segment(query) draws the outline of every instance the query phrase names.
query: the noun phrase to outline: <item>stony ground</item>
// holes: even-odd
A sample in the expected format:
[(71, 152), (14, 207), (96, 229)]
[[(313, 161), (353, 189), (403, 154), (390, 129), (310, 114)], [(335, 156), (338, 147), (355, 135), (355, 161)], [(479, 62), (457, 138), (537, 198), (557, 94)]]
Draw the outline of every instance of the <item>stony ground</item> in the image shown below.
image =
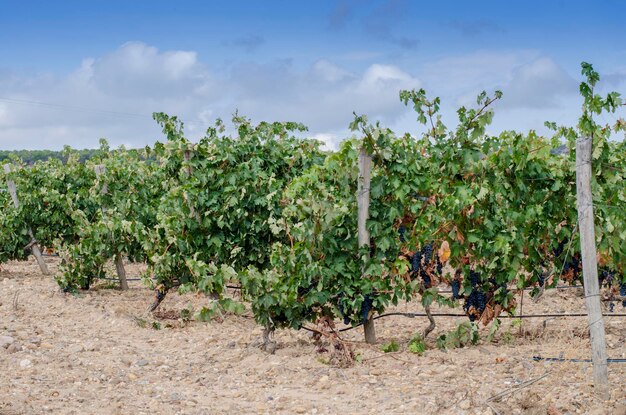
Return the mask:
[[(587, 358), (590, 354), (585, 318), (526, 319), (521, 330), (505, 322), (492, 343), (485, 340), (489, 328), (482, 329), (480, 344), (443, 353), (434, 346), (436, 337), (454, 328), (462, 319), (440, 318), (423, 357), (408, 352), (405, 347), (413, 334), (426, 326), (426, 321), (395, 316), (376, 321), (379, 346), (365, 346), (360, 329), (347, 332), (341, 337), (352, 345), (362, 361), (341, 369), (329, 363), (329, 352), (321, 352), (308, 332), (282, 331), (277, 334), (278, 349), (272, 356), (256, 347), (262, 331), (250, 316), (228, 316), (209, 324), (164, 318), (177, 315), (182, 308), (199, 309), (206, 299), (192, 295), (169, 295), (161, 307), (160, 319), (145, 312), (154, 295), (138, 282), (132, 282), (130, 291), (122, 292), (103, 285), (80, 295), (62, 294), (51, 277), (41, 277), (34, 262), (3, 264), (0, 281), (0, 414), (233, 414), (237, 413), (384, 414), (626, 414), (626, 364), (610, 364), (611, 400), (603, 401), (593, 392), (590, 363), (534, 362), (533, 355)], [(548, 291), (536, 305), (526, 299), (523, 312), (584, 312), (583, 300), (578, 289)], [(605, 318), (610, 358), (626, 358), (626, 318)], [(379, 345), (395, 340), (403, 349), (396, 353), (382, 354)], [(417, 303), (399, 306), (397, 311), (421, 311)], [(51, 268), (55, 270), (55, 259), (49, 259)], [(615, 312), (626, 312), (620, 305)], [(138, 271), (130, 266), (129, 274)]]

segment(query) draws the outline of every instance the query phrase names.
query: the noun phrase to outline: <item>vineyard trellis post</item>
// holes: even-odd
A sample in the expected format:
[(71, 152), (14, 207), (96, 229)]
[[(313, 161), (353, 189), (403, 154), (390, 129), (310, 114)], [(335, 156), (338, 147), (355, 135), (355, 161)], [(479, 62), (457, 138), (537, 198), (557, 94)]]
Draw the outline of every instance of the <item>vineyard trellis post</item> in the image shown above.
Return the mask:
[(577, 140), (576, 145), (576, 179), (578, 210), (578, 217), (581, 245), (585, 300), (587, 309), (592, 351), (592, 357), (594, 385), (600, 396), (608, 399), (608, 371), (604, 321), (602, 316), (598, 277), (593, 204), (592, 200), (591, 181), (592, 137), (585, 137)]
[[(186, 170), (186, 174), (188, 178), (191, 178), (193, 171), (193, 167), (189, 163), (193, 155), (192, 150), (187, 149), (189, 150), (185, 150), (183, 154), (185, 163), (188, 163)], [(201, 223), (201, 218), (199, 214), (195, 209), (191, 201), (187, 198), (185, 192), (185, 198), (188, 208), (189, 206), (191, 216), (195, 218), (198, 223)]]
[[(35, 257), (43, 275), (49, 275), (49, 271), (45, 262), (38, 244), (34, 237), (34, 232), (33, 234), (32, 228), (29, 227), (27, 231), (32, 241), (29, 244), (31, 251)], [(17, 210), (19, 207), (19, 201), (17, 193), (16, 186), (14, 181), (7, 178), (7, 186), (12, 199), (14, 205)], [(7, 175), (11, 172), (11, 167), (8, 163), (4, 165), (4, 170)]]
[[(115, 262), (116, 270), (120, 284), (121, 290), (129, 290), (125, 269), (123, 263), (123, 259), (121, 253), (116, 252), (115, 258)], [(94, 170), (98, 179), (106, 172), (106, 166), (102, 165), (95, 165)], [(108, 183), (103, 183), (101, 190), (101, 194), (105, 194), (108, 193)]]
[[(359, 171), (357, 197), (358, 213), (358, 243), (359, 249), (365, 245), (370, 245), (370, 235), (367, 229), (366, 224), (369, 217), (370, 191), (372, 157), (362, 145), (360, 150), (358, 162)], [(366, 343), (371, 344), (376, 343), (376, 336), (374, 322), (371, 316), (367, 315), (365, 319), (364, 324), (364, 334)], [(363, 268), (362, 278), (366, 278), (365, 271)]]

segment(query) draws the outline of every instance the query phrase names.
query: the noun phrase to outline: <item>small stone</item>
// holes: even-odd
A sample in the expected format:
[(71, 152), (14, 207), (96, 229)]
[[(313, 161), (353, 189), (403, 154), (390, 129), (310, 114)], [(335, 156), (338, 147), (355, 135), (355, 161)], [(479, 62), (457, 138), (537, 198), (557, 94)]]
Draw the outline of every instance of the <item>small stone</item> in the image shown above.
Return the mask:
[(138, 379), (138, 376), (131, 372), (127, 376), (129, 380), (134, 381)]
[(10, 345), (9, 345), (7, 349), (7, 353), (12, 354), (21, 351), (22, 349), (21, 345), (17, 344), (18, 343), (14, 343)]
[(42, 342), (40, 338), (36, 337), (35, 337), (28, 339), (28, 342), (37, 346), (38, 347), (40, 346)]
[(20, 367), (23, 368), (27, 368), (31, 366), (32, 366), (32, 362), (28, 359), (24, 359), (20, 361)]
[(181, 394), (175, 392), (170, 394), (170, 401), (179, 401), (183, 400), (183, 396), (182, 398)]
[(85, 350), (82, 344), (76, 344), (69, 347), (68, 346), (67, 352), (71, 354), (75, 354), (83, 352)]
[(466, 399), (459, 403), (459, 408), (465, 410), (466, 410), (470, 409), (471, 405), (470, 401)]
[(149, 363), (146, 359), (142, 359), (136, 362), (137, 367), (138, 366), (142, 367), (148, 365)]
[(120, 377), (116, 377), (112, 379), (111, 379), (110, 383), (114, 385), (117, 385), (123, 382), (122, 378)]
[(306, 408), (302, 407), (296, 407), (294, 410), (296, 413), (301, 414), (305, 413), (306, 412)]
[(99, 343), (95, 342), (89, 342), (85, 344), (85, 350), (90, 351), (100, 351), (101, 349), (101, 347)]
[(0, 347), (7, 349), (9, 345), (13, 344), (15, 340), (13, 337), (7, 336), (0, 336)]
[(42, 342), (39, 347), (42, 349), (52, 349), (54, 346), (51, 344), (46, 342)]

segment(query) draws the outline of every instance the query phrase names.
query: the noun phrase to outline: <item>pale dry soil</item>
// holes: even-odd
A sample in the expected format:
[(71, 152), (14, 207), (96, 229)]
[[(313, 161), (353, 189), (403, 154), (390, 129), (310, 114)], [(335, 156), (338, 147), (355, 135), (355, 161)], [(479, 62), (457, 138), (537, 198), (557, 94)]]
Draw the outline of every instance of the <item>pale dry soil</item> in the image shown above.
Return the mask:
[[(505, 321), (494, 342), (485, 341), (489, 328), (482, 328), (480, 344), (443, 353), (435, 347), (435, 338), (453, 328), (462, 318), (437, 318), (437, 328), (429, 339), (429, 349), (420, 357), (405, 350), (411, 336), (426, 327), (426, 320), (393, 316), (375, 321), (379, 344), (375, 347), (364, 345), (360, 328), (342, 334), (364, 361), (342, 369), (328, 364), (328, 353), (321, 353), (308, 332), (284, 330), (277, 333), (278, 348), (273, 356), (255, 347), (263, 332), (248, 312), (243, 316), (226, 315), (222, 320), (208, 323), (160, 319), (161, 330), (153, 327), (156, 318), (145, 312), (154, 295), (139, 282), (132, 282), (130, 291), (124, 292), (103, 286), (75, 295), (61, 293), (52, 277), (42, 277), (34, 261), (4, 264), (0, 276), (0, 414), (294, 414), (373, 414), (626, 414), (626, 364), (609, 364), (611, 399), (603, 402), (593, 391), (590, 363), (553, 363), (532, 361), (533, 355), (589, 358), (590, 347), (585, 318), (525, 319), (522, 331)], [(582, 312), (585, 306), (579, 289), (548, 291), (536, 305), (526, 296), (523, 312)], [(626, 318), (605, 318), (609, 358), (625, 358)], [(160, 309), (175, 315), (184, 307), (200, 308), (208, 300), (201, 296), (169, 294)], [(404, 349), (396, 354), (382, 354), (380, 345), (395, 339)], [(422, 311), (417, 302), (396, 307), (396, 311)], [(56, 259), (48, 259), (51, 269), (56, 272)], [(129, 266), (127, 273), (137, 275), (137, 267)], [(619, 304), (615, 312), (626, 312)]]

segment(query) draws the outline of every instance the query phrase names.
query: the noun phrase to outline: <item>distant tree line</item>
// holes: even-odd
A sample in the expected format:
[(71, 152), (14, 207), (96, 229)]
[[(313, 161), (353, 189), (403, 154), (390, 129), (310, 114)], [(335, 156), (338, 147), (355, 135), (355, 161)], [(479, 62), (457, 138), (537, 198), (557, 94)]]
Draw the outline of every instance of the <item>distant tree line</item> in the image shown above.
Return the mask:
[[(118, 151), (127, 151), (123, 146), (118, 149), (111, 149), (106, 139), (102, 138), (99, 140), (100, 148), (88, 149), (74, 149), (66, 145), (63, 149), (58, 151), (50, 150), (0, 150), (0, 164), (10, 161), (12, 159), (18, 159), (30, 166), (38, 161), (46, 161), (50, 159), (57, 159), (66, 162), (69, 156), (75, 157), (78, 156), (78, 160), (82, 163), (95, 157), (103, 156), (109, 153), (115, 153)], [(156, 159), (150, 147), (146, 147), (141, 149), (128, 149), (132, 153), (137, 153), (139, 158), (151, 162), (155, 161)]]
[[(45, 161), (54, 158), (64, 161), (67, 159), (68, 151), (40, 150), (0, 150), (0, 162), (4, 162), (16, 157), (28, 164), (33, 164), (38, 161)], [(79, 160), (82, 162), (86, 161), (93, 157), (102, 150), (98, 149), (83, 149), (81, 150), (72, 150), (72, 153), (79, 155)]]

